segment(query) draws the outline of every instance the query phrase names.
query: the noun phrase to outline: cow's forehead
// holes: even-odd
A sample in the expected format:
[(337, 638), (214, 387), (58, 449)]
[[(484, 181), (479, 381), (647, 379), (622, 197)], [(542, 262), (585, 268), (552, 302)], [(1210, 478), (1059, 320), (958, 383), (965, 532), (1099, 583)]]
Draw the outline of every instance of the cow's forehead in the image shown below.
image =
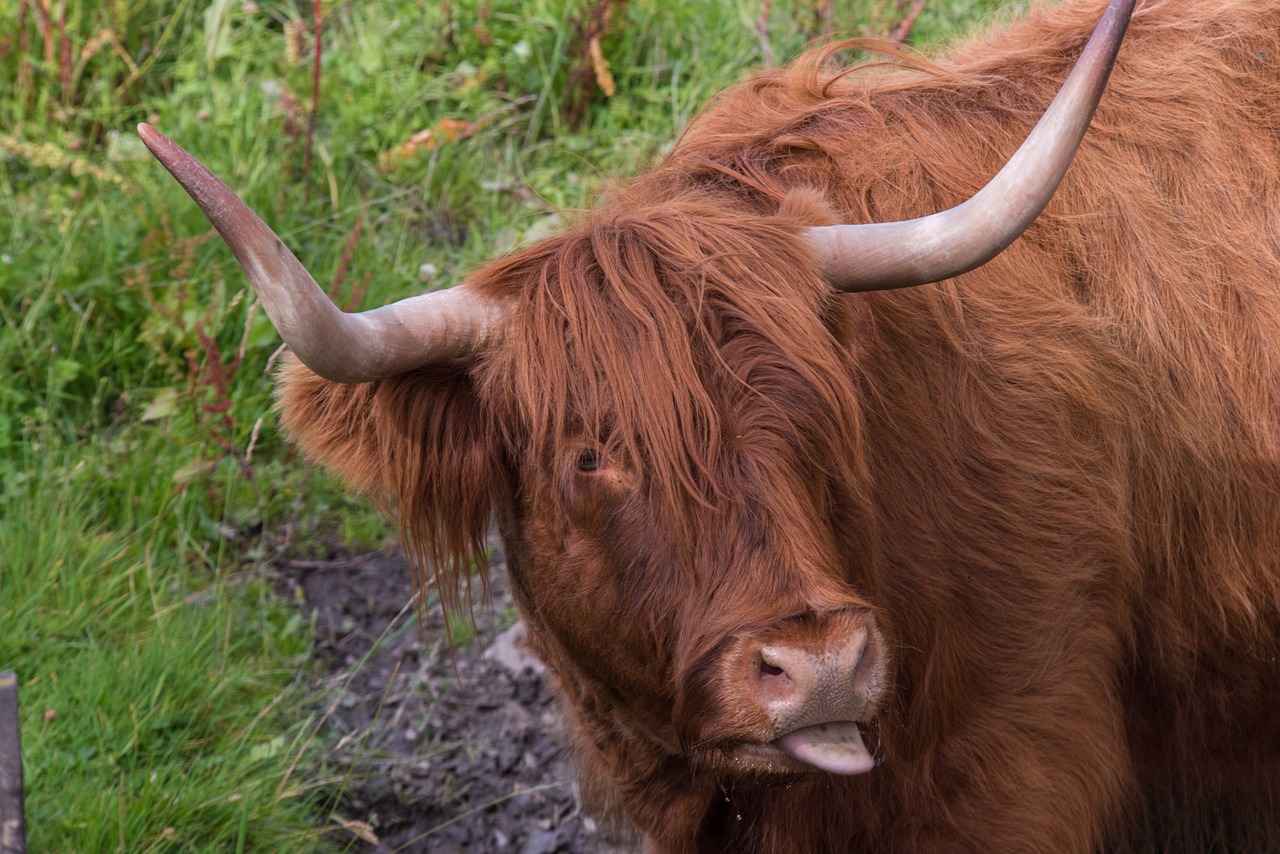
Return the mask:
[(501, 347), (488, 359), (495, 373), (495, 390), (520, 407), (529, 424), (559, 424), (569, 418), (592, 420), (609, 417), (617, 424), (635, 424), (637, 433), (673, 430), (662, 413), (674, 410), (682, 420), (682, 429), (695, 432), (712, 428), (718, 416), (710, 396), (718, 392), (721, 375), (744, 370), (730, 363), (742, 346), (725, 347), (734, 338), (768, 336), (783, 354), (821, 322), (816, 311), (818, 283), (800, 275), (784, 281), (767, 272), (768, 255), (778, 256), (774, 269), (803, 269), (800, 247), (779, 240), (778, 226), (725, 221), (705, 210), (686, 210), (670, 205), (646, 212), (594, 218), (569, 233), (494, 265), (482, 277), (520, 306), (510, 319)]
[[(807, 471), (813, 480), (854, 478), (861, 418), (831, 322), (843, 309), (817, 271), (795, 227), (772, 217), (728, 213), (714, 205), (669, 203), (654, 207), (603, 211), (559, 237), (528, 248), (481, 271), (474, 283), (516, 303), (499, 345), (480, 362), (481, 388), (506, 425), (511, 457), (522, 470), (523, 494), (561, 501), (553, 487), (570, 475), (577, 453), (589, 443), (613, 452), (611, 460), (639, 471), (648, 507), (693, 541), (695, 516), (707, 522), (706, 510), (734, 494), (737, 505), (788, 500), (775, 493)], [(789, 474), (757, 479), (778, 486), (767, 495), (739, 472), (757, 472), (769, 466)]]
[[(568, 233), (491, 267), (486, 277), (493, 288), (519, 304), (505, 337), (507, 360), (521, 362), (550, 386), (562, 386), (568, 395), (550, 399), (582, 404), (629, 385), (640, 391), (671, 395), (691, 386), (707, 387), (708, 379), (722, 373), (741, 374), (754, 362), (769, 357), (830, 363), (831, 340), (822, 318), (833, 300), (794, 229), (783, 228), (776, 218), (747, 216), (710, 206), (666, 204), (648, 210), (604, 211)], [(518, 374), (520, 364), (505, 365)]]

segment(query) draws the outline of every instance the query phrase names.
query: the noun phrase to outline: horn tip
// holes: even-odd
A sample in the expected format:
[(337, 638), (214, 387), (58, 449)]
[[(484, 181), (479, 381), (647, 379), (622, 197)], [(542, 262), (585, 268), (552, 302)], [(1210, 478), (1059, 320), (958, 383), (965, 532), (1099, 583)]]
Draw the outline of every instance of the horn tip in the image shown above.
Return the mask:
[(169, 150), (174, 144), (164, 135), (145, 121), (137, 125), (137, 132), (139, 137), (150, 151), (164, 162), (161, 152)]

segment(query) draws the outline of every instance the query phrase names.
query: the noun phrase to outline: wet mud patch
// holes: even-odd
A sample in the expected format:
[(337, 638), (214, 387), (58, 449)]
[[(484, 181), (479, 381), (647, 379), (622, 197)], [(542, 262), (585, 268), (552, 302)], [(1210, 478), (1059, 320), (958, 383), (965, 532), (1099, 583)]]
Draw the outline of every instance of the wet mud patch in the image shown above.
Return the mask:
[(580, 808), (575, 795), (573, 761), (567, 749), (564, 719), (552, 680), (523, 647), (504, 569), (498, 560), (490, 576), (490, 601), (475, 608), (476, 631), (454, 629), (455, 643), (451, 653), (439, 607), (428, 608), (424, 629), (420, 631), (411, 600), (411, 586), (405, 561), (397, 549), (366, 554), (336, 555), (328, 559), (284, 559), (279, 566), (282, 587), (314, 621), (315, 653), (324, 666), (323, 696), (327, 697), (319, 736), (328, 747), (327, 770), (341, 796), (334, 811), (337, 833), (353, 840), (351, 850), (369, 852), (515, 852), (519, 854), (571, 854), (639, 850), (634, 844), (607, 837)]

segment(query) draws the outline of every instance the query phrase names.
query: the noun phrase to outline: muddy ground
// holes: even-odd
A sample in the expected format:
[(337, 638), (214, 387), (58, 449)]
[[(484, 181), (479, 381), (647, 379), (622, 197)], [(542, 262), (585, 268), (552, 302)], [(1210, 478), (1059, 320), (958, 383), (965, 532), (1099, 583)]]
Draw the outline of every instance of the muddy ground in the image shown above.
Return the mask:
[(314, 617), (317, 653), (326, 668), (327, 717), (322, 727), (332, 776), (347, 778), (336, 813), (356, 852), (514, 852), (518, 854), (568, 854), (636, 851), (635, 842), (608, 837), (580, 808), (575, 797), (573, 759), (567, 752), (562, 710), (547, 675), (521, 645), (505, 571), (499, 556), (490, 575), (491, 603), (475, 609), (477, 633), (455, 628), (456, 647), (451, 654), (438, 607), (429, 608), (424, 632), (420, 631), (411, 605), (409, 572), (399, 550), (392, 549), (368, 554), (335, 556), (329, 559), (284, 559), (279, 566), (283, 587)]

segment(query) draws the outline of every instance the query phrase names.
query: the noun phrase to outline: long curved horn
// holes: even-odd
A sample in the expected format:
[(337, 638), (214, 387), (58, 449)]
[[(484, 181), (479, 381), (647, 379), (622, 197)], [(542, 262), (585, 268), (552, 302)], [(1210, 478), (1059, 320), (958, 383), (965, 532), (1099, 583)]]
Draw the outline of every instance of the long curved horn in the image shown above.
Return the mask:
[(482, 349), (494, 332), (503, 313), (501, 306), (462, 285), (443, 291), (424, 294), (359, 314), (347, 314), (338, 309), (274, 232), (223, 183), (189, 153), (147, 124), (138, 125), (138, 132), (144, 143), (196, 202), (236, 256), (283, 340), (304, 364), (320, 376), (339, 383), (357, 383), (383, 378)]
[(1134, 0), (1112, 0), (1067, 80), (1025, 142), (985, 187), (964, 203), (937, 214), (900, 222), (814, 227), (805, 232), (825, 276), (835, 289), (847, 292), (892, 289), (940, 281), (977, 268), (1007, 248), (1043, 211), (1062, 179), (1091, 120), (1110, 73), (1134, 7)]

